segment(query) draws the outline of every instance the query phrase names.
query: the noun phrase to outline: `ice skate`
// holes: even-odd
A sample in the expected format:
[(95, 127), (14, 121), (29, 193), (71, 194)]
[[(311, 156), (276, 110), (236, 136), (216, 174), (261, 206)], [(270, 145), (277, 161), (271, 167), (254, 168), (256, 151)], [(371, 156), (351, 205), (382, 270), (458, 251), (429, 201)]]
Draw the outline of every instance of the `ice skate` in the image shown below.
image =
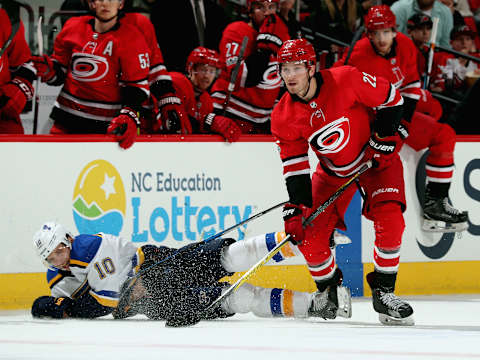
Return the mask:
[(448, 197), (440, 197), (440, 198), (429, 195), (428, 190), (425, 196), (424, 211), (424, 220), (422, 228), (424, 231), (437, 232), (460, 232), (466, 230), (468, 227), (468, 211), (461, 212), (452, 206)]
[(374, 309), (379, 315), (379, 321), (385, 325), (391, 325), (410, 326), (414, 325), (413, 310), (411, 306), (405, 301), (395, 295), (393, 291), (393, 287), (390, 287), (378, 285), (378, 281), (375, 280), (375, 273), (369, 273), (367, 276), (367, 281), (372, 291), (372, 300)]
[(334, 319), (338, 316), (346, 318), (351, 318), (352, 314), (351, 305), (351, 297), (349, 289), (343, 286), (335, 286), (323, 292), (318, 291), (313, 293), (311, 305), (308, 314), (312, 317), (321, 317), (325, 319)]

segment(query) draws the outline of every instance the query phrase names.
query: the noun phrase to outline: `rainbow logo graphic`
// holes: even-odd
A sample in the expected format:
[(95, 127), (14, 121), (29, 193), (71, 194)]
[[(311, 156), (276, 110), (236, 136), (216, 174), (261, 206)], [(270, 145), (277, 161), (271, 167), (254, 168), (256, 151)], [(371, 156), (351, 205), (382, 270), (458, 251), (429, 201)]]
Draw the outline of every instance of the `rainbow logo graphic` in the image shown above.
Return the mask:
[(76, 181), (73, 196), (73, 217), (79, 233), (84, 234), (92, 234), (101, 232), (119, 235), (122, 228), (126, 211), (126, 200), (125, 191), (122, 179), (119, 173), (113, 165), (107, 161), (99, 159), (87, 164), (82, 170)]

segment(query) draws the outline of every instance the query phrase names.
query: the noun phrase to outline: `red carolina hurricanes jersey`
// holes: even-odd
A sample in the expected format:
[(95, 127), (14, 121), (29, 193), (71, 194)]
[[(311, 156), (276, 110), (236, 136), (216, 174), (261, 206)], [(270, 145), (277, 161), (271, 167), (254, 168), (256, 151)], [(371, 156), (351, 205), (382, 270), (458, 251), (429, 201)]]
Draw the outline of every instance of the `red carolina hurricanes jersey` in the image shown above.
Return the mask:
[[(361, 38), (355, 45), (348, 64), (356, 67), (361, 71), (383, 77), (393, 84), (400, 92), (403, 97), (408, 97), (416, 100), (420, 100), (421, 90), (421, 86), (417, 66), (417, 50), (412, 40), (402, 33), (397, 32), (394, 44), (394, 48), (391, 56), (385, 57), (379, 55), (375, 50), (368, 37)], [(343, 57), (333, 66), (339, 66), (344, 64), (347, 53), (345, 52)]]
[(308, 147), (312, 149), (324, 166), (340, 177), (345, 177), (356, 173), (365, 162), (364, 155), (366, 146), (371, 135), (371, 126), (374, 120), (374, 112), (372, 108), (379, 109), (403, 104), (403, 99), (393, 85), (383, 78), (359, 71), (350, 65), (320, 71), (316, 76), (318, 87), (315, 95), (310, 101), (305, 102), (296, 97), (292, 97), (289, 93), (285, 93), (272, 112), (271, 128), (280, 148), (280, 154), (283, 164), (283, 172), (286, 180), (290, 176), (310, 174), (310, 167), (308, 159)]
[(126, 13), (120, 20), (120, 22), (132, 25), (138, 28), (142, 33), (151, 54), (150, 62), (149, 83), (150, 85), (156, 81), (163, 80), (172, 80), (166, 68), (161, 50), (158, 43), (154, 27), (150, 20), (144, 15), (140, 13)]
[[(3, 85), (11, 80), (11, 71), (20, 67), (25, 67), (30, 73), (37, 74), (31, 62), (30, 63), (31, 55), (30, 50), (25, 39), (25, 31), (23, 23), (21, 22), (18, 30), (12, 41), (0, 59), (0, 85)], [(2, 48), (6, 43), (11, 33), (12, 29), (11, 23), (8, 14), (4, 9), (0, 9), (0, 48)]]
[[(227, 116), (255, 124), (263, 124), (270, 120), (270, 116), (272, 109), (279, 94), (281, 83), (281, 79), (277, 72), (276, 65), (277, 65), (276, 56), (271, 55), (268, 66), (263, 75), (263, 80), (255, 86), (251, 87), (245, 87), (245, 83), (249, 69), (244, 61), (239, 71), (235, 88), (232, 94), (227, 107)], [(248, 36), (248, 44), (244, 55), (244, 59), (248, 58), (256, 49), (256, 38), (259, 33), (245, 22), (241, 21), (230, 23), (225, 29), (219, 46), (221, 59), (224, 66), (219, 77), (212, 87), (212, 97), (214, 100), (214, 107), (219, 112), (223, 111), (226, 96), (231, 74), (235, 66), (244, 36)]]
[(80, 120), (85, 118), (102, 121), (109, 121), (117, 115), (122, 106), (121, 87), (126, 86), (137, 87), (149, 95), (149, 88), (148, 83), (150, 51), (141, 32), (134, 26), (120, 22), (110, 31), (103, 33), (94, 32), (94, 19), (90, 16), (83, 16), (69, 19), (55, 40), (53, 59), (59, 62), (66, 74), (64, 85), (54, 106), (51, 117), (55, 119), (68, 117), (72, 120)]
[(209, 93), (205, 91), (196, 98), (193, 85), (191, 82), (185, 75), (177, 72), (171, 72), (170, 74), (172, 79), (174, 88), (177, 96), (181, 99), (183, 105), (190, 119), (194, 133), (202, 132), (205, 118), (209, 113), (213, 112), (213, 101)]

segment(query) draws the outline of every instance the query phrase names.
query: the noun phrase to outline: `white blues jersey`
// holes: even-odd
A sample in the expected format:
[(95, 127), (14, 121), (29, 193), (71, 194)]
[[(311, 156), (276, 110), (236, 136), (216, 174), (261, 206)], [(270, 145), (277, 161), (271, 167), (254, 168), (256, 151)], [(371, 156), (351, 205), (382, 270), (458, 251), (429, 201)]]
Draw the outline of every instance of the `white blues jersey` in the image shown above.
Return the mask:
[(119, 290), (126, 278), (128, 273), (132, 268), (132, 259), (138, 248), (131, 242), (110, 234), (99, 233), (95, 235), (79, 235), (73, 240), (70, 261), (70, 272), (56, 269), (48, 269), (47, 278), (53, 297), (66, 296), (74, 299), (87, 292), (103, 306), (116, 307), (118, 303)]

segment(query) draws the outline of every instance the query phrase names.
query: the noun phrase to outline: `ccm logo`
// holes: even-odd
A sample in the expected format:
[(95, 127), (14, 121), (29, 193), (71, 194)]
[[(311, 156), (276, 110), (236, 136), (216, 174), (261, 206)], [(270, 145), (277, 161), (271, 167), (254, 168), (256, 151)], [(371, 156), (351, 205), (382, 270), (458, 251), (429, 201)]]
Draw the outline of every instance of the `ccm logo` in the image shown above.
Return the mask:
[(379, 194), (386, 193), (399, 193), (399, 190), (396, 188), (380, 188), (372, 193), (372, 198)]

